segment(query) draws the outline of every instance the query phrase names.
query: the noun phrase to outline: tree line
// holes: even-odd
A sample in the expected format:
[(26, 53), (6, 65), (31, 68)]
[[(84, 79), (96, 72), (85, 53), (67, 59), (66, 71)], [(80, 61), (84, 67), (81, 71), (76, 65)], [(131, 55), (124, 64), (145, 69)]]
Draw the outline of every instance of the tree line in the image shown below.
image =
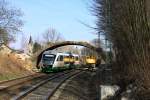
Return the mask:
[(122, 84), (130, 84), (128, 83), (133, 82), (137, 85), (138, 89), (135, 93), (138, 98), (136, 98), (136, 100), (140, 99), (141, 100), (147, 100), (146, 98), (150, 93), (150, 41), (150, 22), (149, 9), (150, 11), (149, 4), (150, 4), (149, 0), (94, 0), (94, 7), (95, 15), (96, 15), (98, 19), (96, 24), (97, 24), (98, 31), (102, 31), (108, 39), (109, 41), (113, 43), (113, 50), (115, 51), (116, 59), (112, 68), (113, 68), (113, 77), (116, 82), (122, 82)]

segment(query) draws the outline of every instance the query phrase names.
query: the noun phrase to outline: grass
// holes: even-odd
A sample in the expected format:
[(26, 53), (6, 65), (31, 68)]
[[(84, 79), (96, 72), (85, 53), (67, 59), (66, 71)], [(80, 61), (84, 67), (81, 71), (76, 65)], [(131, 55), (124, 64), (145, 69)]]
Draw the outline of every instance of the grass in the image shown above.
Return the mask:
[(11, 74), (7, 74), (3, 75), (0, 75), (0, 81), (10, 80), (13, 79), (21, 77), (23, 75)]

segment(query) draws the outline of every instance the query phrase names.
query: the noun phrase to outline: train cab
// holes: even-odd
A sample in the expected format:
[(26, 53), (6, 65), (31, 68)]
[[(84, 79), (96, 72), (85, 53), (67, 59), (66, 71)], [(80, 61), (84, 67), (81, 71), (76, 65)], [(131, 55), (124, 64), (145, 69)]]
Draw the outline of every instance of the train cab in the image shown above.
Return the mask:
[(86, 63), (89, 64), (96, 64), (96, 57), (92, 56), (87, 56), (86, 59)]

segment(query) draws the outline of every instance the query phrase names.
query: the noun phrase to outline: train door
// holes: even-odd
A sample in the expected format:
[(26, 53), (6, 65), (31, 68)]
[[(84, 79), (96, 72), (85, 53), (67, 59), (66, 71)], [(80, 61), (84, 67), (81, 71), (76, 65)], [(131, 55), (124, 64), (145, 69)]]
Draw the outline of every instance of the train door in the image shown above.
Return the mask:
[(75, 60), (74, 64), (76, 65), (79, 65), (80, 64), (79, 57), (80, 56), (74, 56), (74, 62)]

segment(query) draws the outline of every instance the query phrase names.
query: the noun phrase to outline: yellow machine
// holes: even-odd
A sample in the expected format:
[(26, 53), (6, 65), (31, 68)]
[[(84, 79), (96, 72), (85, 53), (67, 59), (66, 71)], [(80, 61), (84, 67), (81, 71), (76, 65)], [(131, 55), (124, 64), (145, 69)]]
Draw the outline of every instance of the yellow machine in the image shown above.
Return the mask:
[(92, 56), (87, 56), (86, 59), (86, 63), (89, 64), (96, 64), (96, 57)]

